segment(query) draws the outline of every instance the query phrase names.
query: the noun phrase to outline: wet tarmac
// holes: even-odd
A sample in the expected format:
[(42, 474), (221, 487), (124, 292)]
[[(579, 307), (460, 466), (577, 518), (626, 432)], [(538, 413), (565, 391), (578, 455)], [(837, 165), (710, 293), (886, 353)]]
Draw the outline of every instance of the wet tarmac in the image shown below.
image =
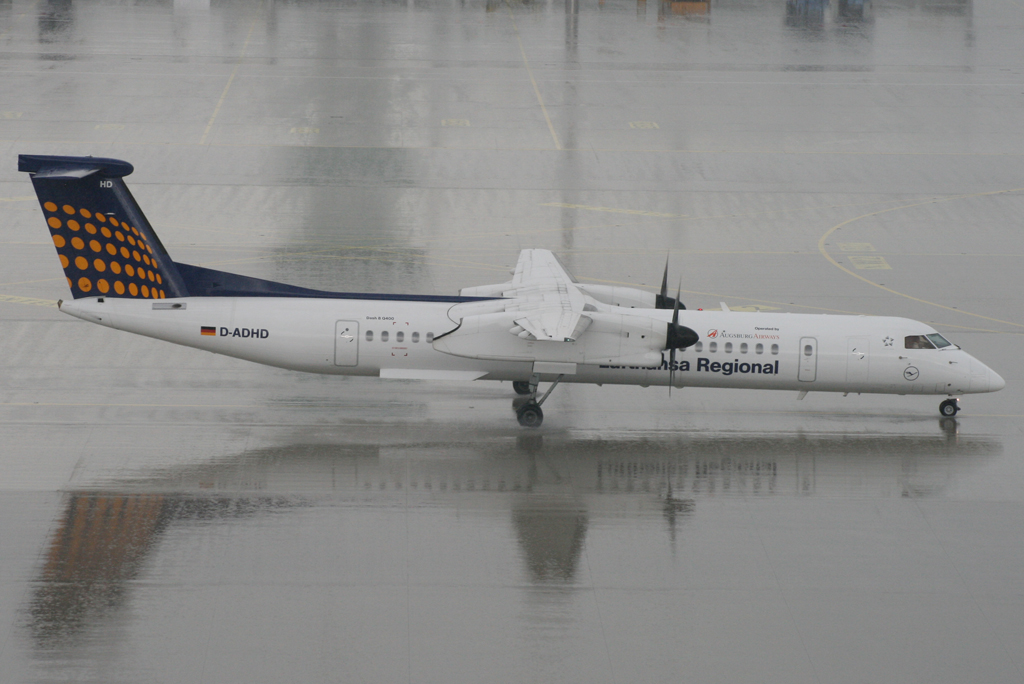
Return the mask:
[[(1022, 12), (1013, 3), (957, 1), (595, 2), (96, 2), (0, 1), (0, 264), (0, 680), (7, 682), (787, 682), (1024, 682), (1024, 413), (1022, 240), (1024, 169)], [(68, 293), (27, 177), (15, 171), (18, 153), (109, 156), (135, 164), (128, 183), (174, 258), (320, 289), (453, 294), (461, 287), (502, 281), (523, 247), (551, 248), (581, 280), (656, 288), (667, 251), (689, 307), (901, 315), (928, 322), (1004, 376), (1006, 390), (964, 398), (958, 418), (940, 419), (936, 397), (861, 396), (654, 388), (559, 386), (546, 404), (544, 428), (529, 432), (515, 425), (509, 384), (449, 384), (298, 375), (123, 334), (61, 315), (53, 303)]]

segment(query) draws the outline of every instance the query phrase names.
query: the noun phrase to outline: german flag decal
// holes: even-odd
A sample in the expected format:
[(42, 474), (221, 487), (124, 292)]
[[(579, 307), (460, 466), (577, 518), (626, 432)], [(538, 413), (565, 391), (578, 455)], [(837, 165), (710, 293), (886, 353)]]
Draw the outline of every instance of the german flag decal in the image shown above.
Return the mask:
[(208, 336), (216, 336), (217, 332), (216, 331), (216, 327), (210, 326), (201, 326), (201, 335)]

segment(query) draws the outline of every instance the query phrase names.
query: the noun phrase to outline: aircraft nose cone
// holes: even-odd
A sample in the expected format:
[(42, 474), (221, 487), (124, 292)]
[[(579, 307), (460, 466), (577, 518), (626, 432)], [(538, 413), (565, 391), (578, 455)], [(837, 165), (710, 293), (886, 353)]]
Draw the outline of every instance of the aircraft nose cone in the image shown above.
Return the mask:
[(989, 391), (999, 391), (1005, 387), (1005, 380), (998, 374), (990, 369), (989, 370)]

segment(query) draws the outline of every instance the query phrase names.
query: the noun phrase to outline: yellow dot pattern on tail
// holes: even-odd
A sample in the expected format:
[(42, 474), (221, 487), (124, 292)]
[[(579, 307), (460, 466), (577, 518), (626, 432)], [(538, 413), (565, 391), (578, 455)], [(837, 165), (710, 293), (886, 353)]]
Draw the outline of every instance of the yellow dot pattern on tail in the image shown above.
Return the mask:
[(59, 206), (51, 201), (44, 201), (42, 205), (53, 240), (69, 283), (88, 295), (102, 295), (112, 291), (120, 296), (148, 299), (164, 299), (167, 295), (162, 287), (164, 279), (152, 248), (141, 232), (116, 216), (66, 204)]

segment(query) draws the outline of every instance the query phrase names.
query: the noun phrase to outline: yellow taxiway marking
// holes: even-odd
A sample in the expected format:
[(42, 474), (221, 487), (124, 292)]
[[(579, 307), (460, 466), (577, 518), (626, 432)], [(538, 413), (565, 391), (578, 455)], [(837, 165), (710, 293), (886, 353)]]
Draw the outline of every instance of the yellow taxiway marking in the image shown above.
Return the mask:
[(543, 203), (539, 206), (565, 208), (592, 211), (633, 215), (654, 217), (661, 218), (687, 218), (687, 215), (680, 215), (641, 210), (625, 209), (609, 207), (562, 203)]
[(844, 252), (874, 252), (877, 250), (869, 243), (838, 243), (840, 250)]
[(651, 121), (631, 121), (628, 126), (632, 129), (659, 129), (659, 125), (655, 122)]
[(868, 218), (895, 211), (969, 198), (999, 195), (1024, 191), (1024, 188), (966, 194), (942, 198), (933, 198), (928, 200), (884, 209), (854, 217), (832, 227), (822, 235), (818, 242), (819, 253), (834, 266), (851, 276), (881, 290), (924, 304), (965, 315), (1020, 328), (1024, 328), (1024, 324), (1009, 321), (966, 311), (920, 298), (904, 293), (874, 282), (858, 274), (842, 265), (833, 258), (826, 248), (826, 240), (837, 231), (850, 224)]
[(738, 312), (752, 312), (767, 311), (771, 310), (774, 311), (781, 310), (777, 307), (756, 305), (743, 305), (741, 306), (731, 306), (729, 311)]
[[(213, 125), (226, 98), (228, 92), (238, 72), (261, 12), (258, 10), (252, 21), (247, 35), (233, 69), (204, 131), (199, 143), (201, 145), (205, 144), (209, 133)], [(260, 10), (262, 10), (263, 4), (261, 0), (260, 5)]]
[(512, 21), (514, 30), (524, 64), (551, 135), (555, 146), (556, 150), (563, 150), (562, 146), (554, 128), (528, 60), (512, 7), (506, 0), (506, 6)]
[(14, 197), (0, 198), (0, 202), (16, 202), (34, 200), (37, 198), (34, 196), (17, 196), (19, 197)]
[(53, 300), (6, 295), (0, 294), (0, 302), (5, 302), (32, 305), (50, 307), (57, 307), (57, 302)]
[(890, 270), (891, 268), (883, 256), (850, 256), (849, 259), (856, 269), (861, 270)]

